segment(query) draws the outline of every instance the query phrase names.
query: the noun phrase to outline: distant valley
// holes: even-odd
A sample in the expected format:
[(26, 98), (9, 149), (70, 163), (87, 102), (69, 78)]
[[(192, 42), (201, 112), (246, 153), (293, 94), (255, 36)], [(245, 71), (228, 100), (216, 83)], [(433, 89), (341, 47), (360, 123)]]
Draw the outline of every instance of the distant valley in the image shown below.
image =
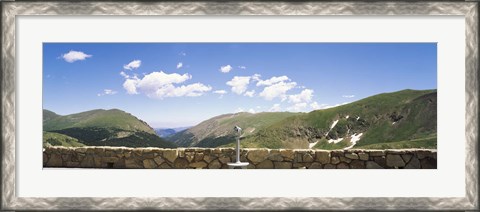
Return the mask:
[(109, 110), (96, 110), (63, 116), (47, 110), (43, 111), (44, 145), (79, 146), (112, 146), (173, 148), (178, 147), (234, 147), (237, 134), (233, 131), (233, 126), (237, 125), (243, 128), (241, 139), (242, 147), (263, 148), (341, 149), (358, 148), (373, 149), (418, 148), (436, 148), (437, 130), (437, 90), (403, 90), (398, 92), (378, 94), (349, 104), (327, 109), (317, 110), (307, 113), (276, 112), (246, 113), (223, 114), (204, 121), (197, 125), (187, 128), (171, 128), (153, 129), (145, 122), (126, 112), (117, 109)]
[(154, 130), (158, 136), (163, 137), (167, 137), (179, 132), (180, 132), (189, 128), (192, 128), (190, 127), (179, 127), (177, 128), (154, 128)]

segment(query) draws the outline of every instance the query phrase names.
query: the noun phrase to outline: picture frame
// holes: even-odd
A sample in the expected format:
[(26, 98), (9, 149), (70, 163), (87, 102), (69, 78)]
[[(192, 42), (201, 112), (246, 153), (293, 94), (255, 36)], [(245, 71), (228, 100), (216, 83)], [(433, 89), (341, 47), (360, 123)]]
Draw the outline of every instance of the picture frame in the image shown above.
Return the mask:
[[(1, 205), (4, 210), (97, 209), (107, 210), (136, 209), (153, 209), (176, 210), (202, 209), (206, 210), (239, 209), (259, 210), (264, 209), (309, 209), (313, 210), (342, 209), (404, 209), (478, 210), (478, 129), (479, 118), (478, 113), (478, 78), (478, 2), (431, 2), (425, 1), (412, 3), (400, 2), (258, 2), (231, 1), (227, 2), (171, 2), (77, 2), (19, 2), (2, 2), (2, 84), (1, 88), (2, 98), (2, 188)], [(457, 15), (465, 17), (465, 36), (466, 40), (465, 53), (465, 90), (466, 106), (465, 125), (466, 129), (465, 187), (466, 193), (464, 197), (351, 197), (344, 198), (322, 197), (191, 197), (187, 198), (169, 197), (111, 197), (57, 197), (25, 198), (16, 196), (16, 147), (16, 100), (16, 46), (16, 17), (21, 16), (35, 16), (37, 15), (50, 15), (54, 16), (69, 15), (215, 15), (219, 18), (223, 15), (410, 15)]]

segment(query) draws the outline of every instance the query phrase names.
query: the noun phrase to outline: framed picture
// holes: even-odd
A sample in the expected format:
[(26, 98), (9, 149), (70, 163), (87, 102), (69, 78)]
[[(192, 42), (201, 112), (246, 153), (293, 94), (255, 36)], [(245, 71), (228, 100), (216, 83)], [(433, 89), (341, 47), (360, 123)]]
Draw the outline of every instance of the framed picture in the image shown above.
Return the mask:
[(212, 2), (2, 2), (2, 209), (12, 210), (35, 209), (178, 209), (431, 209), (478, 210), (478, 14), (478, 2), (426, 2), (404, 3), (382, 2), (232, 2)]

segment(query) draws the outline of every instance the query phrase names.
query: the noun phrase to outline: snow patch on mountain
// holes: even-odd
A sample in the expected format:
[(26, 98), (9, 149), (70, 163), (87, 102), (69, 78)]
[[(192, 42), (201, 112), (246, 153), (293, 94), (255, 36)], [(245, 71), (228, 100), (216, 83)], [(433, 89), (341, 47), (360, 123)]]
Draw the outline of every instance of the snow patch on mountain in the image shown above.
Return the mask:
[(311, 149), (319, 142), (317, 139), (317, 141), (313, 143), (309, 143), (309, 148)]
[(360, 139), (360, 137), (364, 134), (362, 133), (357, 134), (359, 135), (355, 134), (353, 136), (352, 134), (350, 142), (352, 143), (351, 145), (343, 149), (349, 149), (353, 147)]
[(336, 139), (330, 139), (329, 138), (328, 143), (334, 143), (335, 144), (343, 140), (343, 138), (340, 138)]
[(333, 122), (330, 128), (330, 130), (334, 128), (338, 122), (340, 120), (337, 120)]
[(335, 127), (339, 120), (335, 120), (332, 124), (329, 130), (325, 135), (326, 136), (328, 136), (329, 132)]

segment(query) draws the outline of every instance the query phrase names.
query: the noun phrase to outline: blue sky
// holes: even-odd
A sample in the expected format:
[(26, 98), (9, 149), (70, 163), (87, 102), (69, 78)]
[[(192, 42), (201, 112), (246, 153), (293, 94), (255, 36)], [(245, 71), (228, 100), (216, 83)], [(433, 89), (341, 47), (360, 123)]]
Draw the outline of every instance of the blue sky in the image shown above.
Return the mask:
[(147, 122), (153, 127), (172, 127), (191, 126), (214, 116), (243, 111), (249, 112), (280, 111), (306, 112), (351, 102), (376, 94), (407, 89), (437, 89), (437, 48), (435, 43), (44, 43), (43, 48), (43, 107), (63, 115), (95, 109), (108, 109), (117, 108), (128, 112)]

